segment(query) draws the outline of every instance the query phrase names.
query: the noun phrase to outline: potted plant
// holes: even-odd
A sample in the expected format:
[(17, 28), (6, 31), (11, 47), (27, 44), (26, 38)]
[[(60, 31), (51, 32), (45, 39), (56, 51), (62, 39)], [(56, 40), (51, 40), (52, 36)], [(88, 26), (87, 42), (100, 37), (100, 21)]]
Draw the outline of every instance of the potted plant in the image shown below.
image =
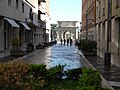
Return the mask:
[(19, 48), (19, 37), (14, 37), (12, 43), (12, 45), (14, 50), (18, 50)]
[(84, 55), (96, 55), (97, 43), (95, 41), (91, 41), (89, 40), (87, 41), (81, 41), (78, 45), (78, 49), (81, 49), (83, 51)]
[(13, 56), (23, 56), (24, 54), (25, 53), (21, 50), (20, 50), (19, 46), (20, 42), (19, 37), (14, 37), (12, 43), (12, 50), (10, 50), (10, 55)]
[(27, 52), (30, 52), (34, 50), (34, 45), (32, 43), (28, 43), (27, 46)]

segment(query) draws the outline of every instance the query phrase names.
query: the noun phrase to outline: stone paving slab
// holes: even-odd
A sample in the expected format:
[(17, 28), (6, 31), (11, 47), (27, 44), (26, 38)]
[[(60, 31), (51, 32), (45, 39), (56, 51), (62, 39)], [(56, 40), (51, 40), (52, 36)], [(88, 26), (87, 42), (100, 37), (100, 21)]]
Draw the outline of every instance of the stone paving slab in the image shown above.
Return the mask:
[[(81, 52), (81, 51), (77, 49), (77, 50), (80, 55), (82, 59), (81, 59), (86, 68), (93, 68), (91, 69), (97, 70), (89, 61)], [(102, 83), (103, 88), (104, 87), (107, 87), (111, 89), (112, 90), (116, 90), (111, 86), (110, 82), (107, 81), (102, 75), (101, 73)]]
[(98, 70), (99, 70), (102, 75), (108, 82), (109, 84), (110, 82), (111, 86), (115, 88), (115, 90), (120, 90), (120, 84), (119, 86), (120, 80), (120, 68), (115, 66), (116, 65), (111, 65), (111, 67), (109, 69), (104, 66), (104, 59), (101, 58), (97, 56), (87, 56), (85, 57), (89, 60), (90, 64), (91, 62), (93, 66)]
[(10, 55), (10, 51), (9, 50), (5, 50), (5, 51), (0, 52), (0, 58), (2, 58), (6, 57)]
[(120, 82), (111, 81), (107, 81), (111, 84), (110, 85), (118, 87), (120, 87)]

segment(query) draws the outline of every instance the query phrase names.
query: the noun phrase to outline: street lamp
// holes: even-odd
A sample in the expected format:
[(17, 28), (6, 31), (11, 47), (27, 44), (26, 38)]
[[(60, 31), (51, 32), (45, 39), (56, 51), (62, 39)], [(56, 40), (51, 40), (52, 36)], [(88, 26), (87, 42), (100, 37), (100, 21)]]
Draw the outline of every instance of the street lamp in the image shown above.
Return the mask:
[(80, 27), (79, 32), (78, 36), (79, 34), (79, 38), (81, 41), (81, 36), (82, 26), (82, 22), (80, 22)]
[(108, 49), (110, 49), (109, 44), (110, 46), (111, 36), (111, 22), (112, 10), (111, 12), (112, 8), (112, 4), (111, 0), (108, 0), (108, 19), (107, 32), (107, 48), (105, 54), (105, 59), (104, 63), (105, 67), (110, 68), (111, 64), (110, 58), (111, 58), (110, 50)]
[(87, 26), (88, 24), (87, 13), (86, 14), (86, 42), (88, 39), (88, 30)]
[(78, 41), (80, 38), (80, 29), (78, 29)]
[(88, 15), (87, 17), (88, 14), (86, 12), (86, 42), (88, 39), (88, 20), (92, 20), (93, 23), (94, 21), (94, 19), (88, 19)]
[(78, 41), (80, 37), (79, 38), (79, 34), (80, 32), (78, 30)]

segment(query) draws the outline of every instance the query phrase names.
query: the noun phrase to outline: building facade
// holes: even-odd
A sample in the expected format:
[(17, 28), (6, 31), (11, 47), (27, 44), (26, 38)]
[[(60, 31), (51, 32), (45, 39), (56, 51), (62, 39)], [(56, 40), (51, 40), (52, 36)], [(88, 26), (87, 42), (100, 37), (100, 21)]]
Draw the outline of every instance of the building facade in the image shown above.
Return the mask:
[[(22, 45), (30, 41), (30, 39), (29, 38), (31, 38), (32, 33), (32, 29), (28, 26), (26, 22), (26, 18), (29, 18), (30, 10), (32, 6), (29, 6), (25, 1), (15, 0), (4, 0), (6, 1), (1, 0), (0, 3), (0, 24), (1, 22), (0, 31), (0, 50), (3, 51), (7, 51), (7, 50), (9, 51), (13, 49), (15, 49), (19, 47), (22, 47)], [(8, 55), (11, 53), (9, 52), (8, 51), (6, 55)], [(27, 39), (27, 37), (28, 33), (30, 37), (28, 38)], [(27, 7), (27, 9), (25, 12), (25, 8)]]
[(119, 13), (120, 7), (120, 1), (118, 0), (97, 0), (96, 9), (96, 14), (97, 22), (96, 20), (97, 25), (96, 23), (97, 33), (97, 55), (104, 59), (106, 58), (106, 53), (109, 53), (110, 64), (111, 63), (119, 67), (120, 67), (120, 11)]
[[(46, 23), (48, 23), (44, 20), (47, 18), (43, 19), (42, 14), (45, 18), (47, 12), (49, 13), (49, 8), (46, 12), (46, 6), (45, 6), (41, 8), (42, 4), (42, 3), (46, 5), (46, 2), (49, 2), (49, 0), (0, 0), (0, 52), (8, 52), (3, 56), (7, 56), (10, 55), (10, 51), (14, 49), (23, 50), (21, 51), (26, 51), (26, 46), (28, 43), (32, 43), (34, 45), (34, 49), (38, 44), (43, 43), (45, 43), (49, 37), (47, 39), (46, 28)], [(50, 15), (49, 16), (50, 18)]]
[(96, 0), (82, 0), (82, 21), (81, 25), (82, 23), (81, 32), (81, 39), (92, 40), (96, 41), (96, 26), (95, 28), (96, 20)]
[(44, 43), (46, 42), (46, 23), (43, 19), (42, 16), (45, 16), (45, 7), (43, 7), (43, 4), (47, 3), (46, 2), (46, 0), (36, 0), (38, 2), (35, 2), (36, 1), (34, 0), (31, 1), (34, 1), (35, 3), (34, 4), (36, 7), (35, 11), (37, 12), (36, 16), (37, 20), (36, 31), (35, 29), (34, 36), (34, 46), (38, 46), (36, 45)]
[(50, 0), (46, 0), (46, 6), (45, 4), (46, 14), (45, 20), (46, 22), (46, 32), (47, 38), (46, 36), (47, 39), (46, 40), (47, 42), (51, 42), (51, 25), (49, 24), (51, 24), (50, 11)]

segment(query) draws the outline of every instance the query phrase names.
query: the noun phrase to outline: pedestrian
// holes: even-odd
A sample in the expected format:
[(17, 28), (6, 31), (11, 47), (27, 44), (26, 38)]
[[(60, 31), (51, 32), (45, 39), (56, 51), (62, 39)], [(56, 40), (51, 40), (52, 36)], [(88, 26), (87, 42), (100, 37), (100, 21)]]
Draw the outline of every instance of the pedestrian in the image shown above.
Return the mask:
[(60, 40), (61, 42), (61, 46), (62, 44), (62, 39)]
[(67, 39), (67, 47), (69, 43), (69, 39)]
[(70, 47), (72, 44), (72, 39), (70, 37)]
[(64, 46), (66, 42), (65, 38), (64, 37)]

